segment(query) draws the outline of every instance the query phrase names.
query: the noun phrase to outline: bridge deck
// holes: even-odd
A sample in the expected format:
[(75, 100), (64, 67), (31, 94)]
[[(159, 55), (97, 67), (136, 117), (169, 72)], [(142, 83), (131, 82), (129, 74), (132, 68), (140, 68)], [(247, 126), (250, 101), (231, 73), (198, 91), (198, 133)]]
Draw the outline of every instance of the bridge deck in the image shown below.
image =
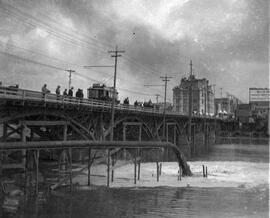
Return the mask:
[[(75, 106), (85, 108), (108, 110), (112, 109), (111, 108), (111, 102), (92, 99), (85, 99), (87, 98), (80, 99), (75, 97), (59, 96), (55, 94), (44, 94), (41, 92), (34, 91), (0, 86), (0, 99), (3, 103), (3, 101), (7, 101), (22, 104), (22, 105), (29, 104), (27, 105), (36, 104), (40, 104), (50, 106), (48, 105), (63, 106), (63, 107), (70, 106)], [(150, 114), (163, 115), (164, 112), (163, 109), (155, 108), (150, 108), (138, 106), (129, 105), (121, 104), (117, 104), (114, 108), (118, 111), (124, 111), (149, 113)], [(183, 115), (178, 112), (170, 110), (166, 110), (166, 115), (172, 115), (176, 116), (187, 117), (187, 115)], [(191, 116), (201, 118), (206, 116), (199, 115), (193, 115)], [(213, 119), (215, 118), (207, 115), (206, 118), (209, 119)]]

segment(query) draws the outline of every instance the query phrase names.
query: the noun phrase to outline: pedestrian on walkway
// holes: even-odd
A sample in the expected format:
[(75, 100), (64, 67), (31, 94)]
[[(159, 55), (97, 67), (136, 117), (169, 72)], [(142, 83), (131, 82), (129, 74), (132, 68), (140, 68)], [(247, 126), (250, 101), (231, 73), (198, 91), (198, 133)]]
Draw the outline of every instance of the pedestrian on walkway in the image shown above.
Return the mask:
[(71, 87), (69, 90), (68, 95), (69, 97), (73, 97), (73, 89), (75, 88)]

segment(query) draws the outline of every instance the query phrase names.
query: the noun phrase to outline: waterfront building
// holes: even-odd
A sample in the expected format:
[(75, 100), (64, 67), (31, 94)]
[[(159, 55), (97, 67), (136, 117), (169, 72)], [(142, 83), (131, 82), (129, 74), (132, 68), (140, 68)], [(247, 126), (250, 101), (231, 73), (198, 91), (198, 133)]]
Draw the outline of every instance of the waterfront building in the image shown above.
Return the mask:
[(219, 98), (215, 98), (214, 102), (215, 106), (215, 114), (220, 116), (227, 115), (225, 116), (230, 116), (234, 117), (237, 109), (238, 107), (238, 105), (242, 104), (241, 100), (240, 100), (234, 96), (228, 93), (226, 97)]
[(193, 114), (202, 115), (214, 115), (214, 94), (212, 88), (209, 84), (209, 81), (205, 78), (201, 79), (197, 79), (192, 73), (188, 78), (184, 77), (181, 80), (180, 85), (173, 88), (173, 110), (180, 113), (184, 115), (188, 115), (189, 113), (189, 107), (190, 91), (191, 93), (191, 97), (192, 101), (191, 106), (192, 106), (192, 110), (191, 110)]
[(249, 103), (251, 108), (252, 114), (255, 118), (259, 118), (269, 120), (269, 112), (270, 94), (270, 89), (268, 88), (249, 88)]

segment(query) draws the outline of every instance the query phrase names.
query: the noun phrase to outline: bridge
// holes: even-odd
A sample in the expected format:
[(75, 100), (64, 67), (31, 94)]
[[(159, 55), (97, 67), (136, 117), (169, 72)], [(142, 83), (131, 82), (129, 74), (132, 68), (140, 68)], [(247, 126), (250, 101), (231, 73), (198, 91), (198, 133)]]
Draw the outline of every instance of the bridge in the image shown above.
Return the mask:
[[(58, 96), (54, 94), (44, 94), (40, 92), (15, 88), (6, 87), (0, 86), (0, 120), (1, 142), (2, 150), (19, 149), (18, 145), (21, 145), (22, 154), (23, 158), (21, 167), (25, 169), (26, 160), (31, 153), (31, 149), (49, 149), (45, 146), (51, 145), (50, 150), (54, 146), (59, 149), (68, 150), (70, 162), (72, 162), (72, 157), (80, 159), (84, 156), (89, 153), (85, 148), (96, 150), (107, 148), (108, 152), (107, 157), (116, 157), (115, 153), (123, 152), (122, 157), (127, 157), (127, 149), (131, 157), (135, 160), (166, 161), (177, 160), (184, 174), (190, 175), (191, 173), (183, 161), (185, 156), (191, 156), (201, 152), (207, 152), (209, 146), (215, 139), (215, 132), (224, 124), (224, 120), (218, 119), (214, 117), (204, 116), (192, 115), (191, 120), (191, 136), (188, 135), (188, 129), (189, 117), (170, 110), (165, 110), (165, 121), (164, 118), (164, 111), (156, 108), (149, 108), (119, 104), (115, 105), (115, 117), (113, 129), (110, 122), (111, 118), (111, 102), (91, 99), (81, 99), (73, 97), (62, 96)], [(77, 155), (70, 151), (72, 148), (81, 148)], [(31, 147), (31, 143), (43, 145), (46, 147)], [(109, 136), (113, 130), (113, 142), (109, 143), (110, 139)], [(59, 147), (59, 143), (66, 146)], [(13, 147), (4, 147), (13, 144)], [(147, 148), (147, 152), (141, 152)], [(37, 152), (33, 154), (37, 158)], [(88, 157), (90, 162), (91, 156)], [(90, 141), (95, 144), (95, 147)], [(14, 149), (14, 142), (16, 145)], [(86, 147), (81, 144), (87, 145)]]

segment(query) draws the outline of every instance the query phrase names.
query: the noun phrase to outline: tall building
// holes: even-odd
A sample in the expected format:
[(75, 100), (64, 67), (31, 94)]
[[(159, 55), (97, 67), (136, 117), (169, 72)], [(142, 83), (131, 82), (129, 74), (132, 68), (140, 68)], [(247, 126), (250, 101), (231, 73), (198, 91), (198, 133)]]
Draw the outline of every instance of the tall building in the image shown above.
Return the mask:
[[(173, 88), (173, 110), (180, 113), (180, 114), (187, 115), (189, 114), (189, 104), (190, 96), (192, 100), (191, 106), (191, 110), (193, 114), (204, 115), (204, 114), (209, 115), (214, 115), (214, 94), (212, 88), (209, 84), (208, 80), (204, 78), (202, 79), (198, 79), (194, 77), (196, 76), (192, 74), (192, 61), (191, 64), (191, 73), (189, 77), (187, 78), (185, 77), (181, 79), (180, 85)], [(191, 96), (190, 95), (191, 92)]]

